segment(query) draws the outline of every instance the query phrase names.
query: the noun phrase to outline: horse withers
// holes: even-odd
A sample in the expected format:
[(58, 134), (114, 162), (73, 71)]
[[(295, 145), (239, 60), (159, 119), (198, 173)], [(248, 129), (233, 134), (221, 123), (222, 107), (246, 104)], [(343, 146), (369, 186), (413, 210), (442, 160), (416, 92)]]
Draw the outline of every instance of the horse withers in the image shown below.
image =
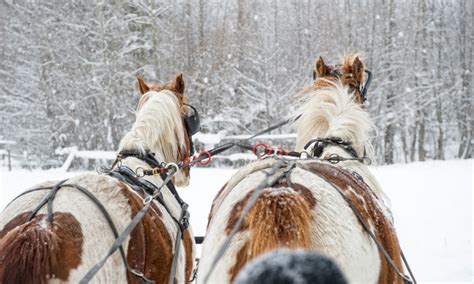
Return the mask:
[[(143, 206), (145, 191), (127, 182), (127, 178), (116, 178), (109, 175), (83, 174), (59, 183), (47, 182), (20, 196), (9, 204), (0, 215), (0, 283), (18, 283), (79, 282), (94, 265), (106, 256), (118, 233), (123, 231)], [(167, 185), (161, 189), (160, 202), (154, 200), (144, 216), (124, 242), (122, 246), (126, 263), (119, 252), (114, 253), (97, 272), (92, 280), (99, 283), (137, 283), (148, 280), (166, 284), (172, 279), (176, 283), (186, 283), (191, 277), (194, 269), (195, 245), (191, 227), (183, 228), (176, 222), (180, 217), (182, 210), (179, 200)], [(140, 99), (133, 128), (122, 138), (119, 148), (120, 160), (110, 173), (116, 173), (118, 169), (126, 169), (132, 174), (151, 170), (150, 160), (165, 163), (178, 163), (188, 160), (191, 152), (190, 135), (186, 125), (188, 117), (185, 93), (185, 84), (181, 74), (167, 84), (147, 84), (139, 78)], [(177, 186), (189, 184), (189, 168), (178, 171), (172, 179)], [(159, 175), (149, 175), (139, 179), (151, 187), (163, 185), (163, 177)], [(176, 274), (171, 276), (176, 243), (179, 247), (175, 268)], [(182, 230), (182, 239), (176, 242), (177, 230)]]
[(281, 157), (271, 157), (254, 162), (239, 170), (220, 191), (213, 202), (199, 266), (198, 283), (232, 283), (244, 265), (261, 254), (282, 248), (307, 250), (320, 253), (334, 260), (350, 283), (403, 283), (401, 253), (385, 195), (365, 164), (372, 155), (372, 148), (368, 137), (373, 127), (368, 114), (364, 111), (363, 102), (365, 98), (365, 68), (358, 56), (347, 56), (341, 65), (329, 66), (320, 58), (315, 65), (315, 82), (303, 91), (300, 105), (294, 117), (300, 117), (297, 121), (297, 141), (296, 150), (305, 158), (293, 159)]

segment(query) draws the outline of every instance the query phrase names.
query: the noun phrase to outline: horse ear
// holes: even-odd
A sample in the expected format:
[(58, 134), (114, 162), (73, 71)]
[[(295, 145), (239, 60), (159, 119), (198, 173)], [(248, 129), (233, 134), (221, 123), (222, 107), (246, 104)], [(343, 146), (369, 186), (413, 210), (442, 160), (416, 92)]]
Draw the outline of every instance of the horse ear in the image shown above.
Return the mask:
[(141, 95), (143, 95), (144, 94), (150, 90), (150, 88), (141, 77), (137, 77), (138, 83), (140, 94)]
[(185, 88), (185, 82), (184, 82), (182, 73), (179, 73), (176, 77), (174, 82), (173, 87), (176, 92), (180, 94), (184, 94)]
[(323, 77), (329, 75), (330, 71), (328, 65), (327, 67), (322, 57), (320, 56), (316, 63), (315, 70), (313, 77)]
[(355, 80), (360, 83), (362, 84), (363, 81), (364, 65), (360, 59), (358, 58), (360, 57), (356, 57), (352, 65), (352, 74)]

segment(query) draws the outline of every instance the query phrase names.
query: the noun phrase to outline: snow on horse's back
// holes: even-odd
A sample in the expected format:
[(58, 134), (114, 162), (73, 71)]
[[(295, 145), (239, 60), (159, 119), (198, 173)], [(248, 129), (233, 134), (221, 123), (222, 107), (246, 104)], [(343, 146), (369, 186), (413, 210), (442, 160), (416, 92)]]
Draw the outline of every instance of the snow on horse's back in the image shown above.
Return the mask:
[[(341, 139), (346, 147), (326, 143), (317, 159), (326, 159), (332, 155), (353, 160), (341, 161), (337, 166), (312, 159), (294, 161), (278, 158), (263, 159), (250, 164), (238, 171), (219, 192), (212, 205), (206, 236), (202, 250), (198, 283), (232, 283), (244, 265), (259, 255), (280, 248), (301, 249), (318, 252), (331, 258), (338, 264), (350, 283), (403, 283), (402, 279), (391, 269), (375, 243), (364, 229), (348, 203), (353, 205), (388, 252), (399, 270), (401, 270), (400, 250), (384, 195), (378, 184), (360, 158), (371, 154), (369, 135), (373, 125), (363, 107), (363, 97), (360, 86), (364, 83), (364, 66), (357, 56), (347, 56), (341, 66), (327, 66), (321, 57), (316, 63), (314, 84), (304, 90), (297, 115), (302, 114), (297, 123), (297, 150), (301, 151), (308, 142), (316, 139), (315, 143), (307, 145), (306, 151), (310, 153), (317, 147), (318, 139)], [(248, 201), (257, 190), (261, 190), (253, 206), (243, 218), (235, 236), (231, 239), (226, 251), (216, 262), (219, 251), (235, 227)], [(278, 163), (282, 164), (276, 171), (272, 171)], [(257, 186), (266, 183), (261, 189)]]
[[(80, 186), (86, 189), (104, 206), (119, 233), (123, 232), (133, 218), (143, 206), (143, 193), (135, 190), (125, 182), (107, 175), (85, 174), (68, 179), (57, 192), (51, 205), (52, 214), (48, 213), (49, 204), (45, 204), (36, 214), (34, 210), (50, 194), (51, 190), (37, 190), (22, 195), (10, 203), (0, 215), (0, 283), (16, 283), (79, 282), (94, 265), (106, 256), (115, 239), (110, 225), (97, 205), (85, 194), (72, 186)], [(190, 227), (183, 232), (177, 266), (176, 275), (170, 275), (178, 226), (174, 220), (179, 219), (181, 211), (180, 205), (168, 188), (163, 186), (161, 192), (167, 208), (158, 202), (154, 201), (144, 217), (123, 244), (127, 262), (129, 266), (157, 283), (167, 283), (172, 276), (177, 283), (183, 283), (190, 279), (193, 270), (195, 249), (194, 238)], [(135, 124), (122, 140), (119, 149), (141, 154), (148, 151), (159, 161), (167, 163), (183, 161), (189, 158), (189, 136), (183, 124), (184, 82), (180, 74), (168, 84), (150, 86), (140, 79), (139, 84), (141, 94)], [(127, 271), (118, 251), (104, 265), (92, 280), (101, 283), (122, 283), (126, 282), (139, 283), (139, 278)], [(151, 169), (150, 165), (135, 157), (122, 158), (120, 164), (134, 171), (138, 168)], [(189, 180), (189, 171), (181, 171), (174, 181), (180, 184), (187, 184)], [(163, 182), (159, 176), (151, 176), (146, 180), (160, 186)], [(51, 186), (58, 182), (47, 182), (34, 188)]]

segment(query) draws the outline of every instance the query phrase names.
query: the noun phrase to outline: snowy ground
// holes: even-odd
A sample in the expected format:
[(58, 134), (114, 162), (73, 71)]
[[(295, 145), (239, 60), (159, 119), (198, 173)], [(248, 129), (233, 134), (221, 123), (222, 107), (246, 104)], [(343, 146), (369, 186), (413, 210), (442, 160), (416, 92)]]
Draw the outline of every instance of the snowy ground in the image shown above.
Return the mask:
[[(372, 169), (392, 201), (396, 226), (405, 253), (419, 282), (430, 283), (473, 283), (473, 255), (472, 246), (473, 224), (473, 160), (462, 161), (452, 161), (416, 163), (405, 165), (384, 166)], [(234, 169), (192, 169), (191, 187), (179, 190), (183, 198), (190, 204), (191, 222), (196, 236), (204, 234), (211, 202), (216, 193), (232, 174)], [(0, 168), (0, 210), (4, 208), (9, 201), (28, 187), (45, 180), (64, 178), (78, 173), (65, 173), (57, 170), (37, 171), (18, 170), (10, 172)]]

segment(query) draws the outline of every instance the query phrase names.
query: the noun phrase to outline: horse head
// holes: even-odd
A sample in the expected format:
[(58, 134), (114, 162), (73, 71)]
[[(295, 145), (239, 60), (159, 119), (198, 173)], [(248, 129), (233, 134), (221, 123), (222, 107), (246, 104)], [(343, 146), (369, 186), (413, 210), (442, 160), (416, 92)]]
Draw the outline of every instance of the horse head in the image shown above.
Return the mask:
[(344, 58), (341, 64), (333, 65), (326, 64), (323, 58), (319, 56), (313, 71), (314, 83), (304, 89), (301, 104), (296, 114), (301, 116), (298, 122), (297, 145), (296, 150), (306, 149), (306, 143), (314, 139), (337, 137), (351, 144), (358, 156), (362, 157), (366, 151), (370, 157), (373, 151), (369, 140), (369, 134), (372, 130), (373, 126), (368, 114), (364, 109), (365, 92), (369, 83), (364, 83), (366, 70), (364, 64), (357, 55), (349, 55)]
[(166, 90), (171, 91), (176, 97), (179, 103), (180, 110), (185, 114), (185, 104), (186, 100), (185, 91), (185, 82), (181, 73), (176, 76), (175, 79), (163, 84), (151, 83), (146, 83), (143, 78), (139, 77), (137, 79), (138, 81), (139, 93), (141, 97), (149, 91), (162, 92), (160, 91)]
[[(178, 144), (177, 147), (172, 147), (176, 150), (172, 154), (173, 158), (169, 157), (166, 162), (184, 162), (188, 161), (193, 153), (192, 135), (199, 130), (199, 120), (197, 117), (197, 111), (186, 103), (185, 84), (182, 74), (178, 74), (174, 79), (164, 84), (150, 83), (146, 83), (143, 78), (138, 77), (138, 83), (140, 99), (138, 105), (138, 114), (151, 99), (160, 99), (154, 96), (165, 96), (171, 93), (176, 100), (181, 120), (177, 125), (179, 125), (175, 131), (174, 135)], [(177, 186), (184, 186), (189, 183), (190, 173), (189, 167), (184, 167), (173, 178)], [(190, 126), (188, 122), (190, 117), (197, 119), (197, 125)], [(172, 141), (165, 138), (163, 140)]]
[[(362, 107), (365, 100), (365, 91), (368, 86), (370, 76), (370, 72), (366, 70), (364, 64), (357, 55), (349, 55), (344, 58), (342, 64), (333, 65), (326, 65), (322, 57), (320, 56), (315, 65), (315, 69), (313, 70), (314, 88), (325, 88), (329, 87), (331, 83), (341, 81), (342, 85), (349, 87), (349, 90), (353, 92), (355, 101)], [(369, 77), (365, 83), (364, 73), (368, 73)]]

